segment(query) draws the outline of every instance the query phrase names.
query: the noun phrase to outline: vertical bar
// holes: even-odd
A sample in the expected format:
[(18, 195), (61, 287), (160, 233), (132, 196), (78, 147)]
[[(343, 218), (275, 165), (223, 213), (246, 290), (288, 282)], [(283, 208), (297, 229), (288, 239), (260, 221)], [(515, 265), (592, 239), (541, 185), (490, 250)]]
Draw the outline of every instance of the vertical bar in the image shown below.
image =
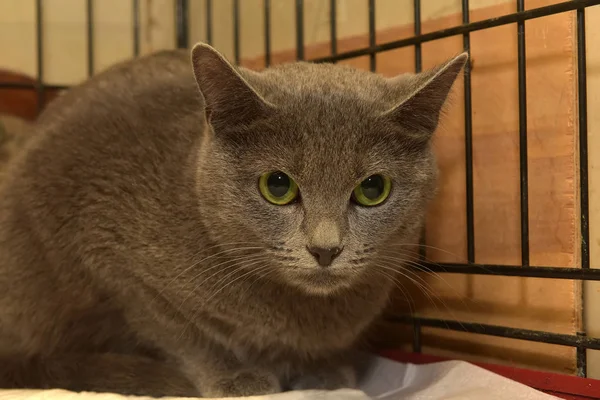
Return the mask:
[(296, 19), (296, 56), (297, 60), (304, 60), (304, 0), (296, 0), (296, 7), (295, 11)]
[[(578, 79), (578, 114), (579, 136), (579, 163), (580, 167), (579, 174), (580, 184), (581, 252), (581, 268), (590, 269), (589, 240), (589, 207), (588, 164), (588, 136), (587, 113), (587, 73), (586, 50), (585, 13), (585, 8), (577, 9), (577, 57)], [(587, 350), (583, 348), (577, 348), (577, 366), (578, 376), (587, 377)], [(585, 306), (584, 300), (586, 285), (583, 283), (581, 287), (582, 294), (582, 307)], [(585, 335), (585, 331), (577, 334)]]
[(589, 241), (589, 204), (588, 181), (588, 136), (587, 113), (587, 74), (586, 51), (585, 14), (585, 9), (577, 9), (577, 50), (578, 72), (578, 107), (579, 141), (580, 188), (581, 238), (581, 268), (590, 268)]
[(337, 56), (337, 0), (330, 0), (330, 34), (331, 56)]
[[(582, 377), (587, 377), (587, 349), (580, 346), (576, 348), (577, 376)], [(577, 332), (577, 336), (585, 337), (587, 335), (583, 332)]]
[(140, 5), (139, 0), (133, 0), (132, 6), (133, 22), (133, 50), (135, 57), (139, 56), (140, 52)]
[[(529, 266), (529, 228), (528, 205), (528, 172), (527, 129), (527, 110), (526, 79), (526, 59), (525, 36), (525, 23), (520, 21), (517, 25), (518, 31), (518, 85), (519, 107), (519, 140), (520, 146), (519, 150), (520, 156), (520, 199), (521, 205), (521, 264), (524, 266)], [(517, 0), (517, 12), (524, 12), (524, 0)]]
[[(464, 80), (465, 140), (466, 168), (466, 203), (467, 208), (466, 212), (467, 222), (467, 258), (469, 263), (475, 263), (474, 216), (473, 169), (473, 144), (472, 121), (472, 107), (471, 82), (470, 59), (464, 68)], [(470, 19), (469, 10), (469, 0), (462, 0), (462, 16), (463, 24), (468, 24)], [(468, 32), (463, 35), (463, 49), (470, 54), (470, 35)]]
[(376, 25), (375, 18), (375, 0), (369, 0), (368, 3), (369, 32), (369, 47), (372, 49), (369, 55), (369, 59), (370, 71), (375, 72), (376, 70), (376, 55), (373, 51), (373, 48), (376, 44), (376, 30), (375, 23)]
[(213, 36), (212, 19), (213, 15), (212, 10), (212, 0), (206, 0), (206, 38), (208, 44), (212, 46), (213, 40)]
[(177, 48), (188, 48), (188, 0), (176, 0), (176, 32)]
[[(415, 36), (419, 36), (421, 33), (421, 0), (414, 0), (414, 32)], [(422, 71), (422, 50), (421, 43), (415, 44), (415, 72), (418, 73)]]
[(86, 7), (87, 36), (87, 61), (88, 77), (92, 76), (94, 72), (94, 40), (93, 17), (93, 0), (87, 0)]
[(44, 71), (43, 64), (43, 28), (42, 17), (43, 15), (42, 0), (36, 0), (36, 21), (37, 57), (37, 83), (36, 87), (37, 91), (37, 106), (38, 116), (44, 106), (45, 100), (45, 89), (43, 81), (43, 75)]
[[(421, 0), (414, 0), (413, 4), (414, 14), (413, 16), (414, 20), (414, 35), (417, 36), (421, 34)], [(421, 43), (415, 44), (415, 73), (420, 73), (422, 70), (422, 50)], [(420, 259), (425, 261), (427, 251), (425, 246), (426, 242), (426, 228), (424, 225), (421, 232), (419, 251)]]
[(271, 29), (270, 25), (271, 13), (271, 0), (264, 0), (264, 23), (265, 55), (265, 67), (269, 67), (271, 63)]
[(239, 4), (239, 0), (234, 0), (233, 5), (233, 18), (234, 30), (233, 34), (234, 38), (234, 60), (236, 65), (240, 65), (240, 31)]
[(414, 354), (415, 353), (421, 353), (422, 349), (421, 342), (421, 324), (419, 320), (414, 320), (413, 323), (413, 341), (412, 345)]

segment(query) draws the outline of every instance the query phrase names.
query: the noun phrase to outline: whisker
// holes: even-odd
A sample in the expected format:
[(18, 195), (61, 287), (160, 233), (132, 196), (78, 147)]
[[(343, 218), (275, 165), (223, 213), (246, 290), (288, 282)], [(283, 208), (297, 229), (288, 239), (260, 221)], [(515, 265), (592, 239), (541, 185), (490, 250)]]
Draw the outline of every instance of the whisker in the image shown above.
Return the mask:
[[(456, 317), (452, 311), (444, 302), (441, 298), (434, 293), (430, 291), (427, 287), (421, 285), (417, 282), (413, 280), (409, 277), (401, 273), (399, 273), (413, 283), (420, 287), (423, 292), (427, 297), (438, 313), (441, 313), (441, 311), (434, 299), (428, 292), (435, 296), (451, 315), (454, 320), (460, 323), (460, 320), (456, 318)], [(411, 316), (413, 316), (417, 313), (411, 311)], [(378, 267), (383, 268), (387, 268), (379, 264)]]
[[(392, 259), (396, 261), (400, 264), (407, 263), (411, 266), (420, 271), (434, 277), (446, 285), (458, 298), (462, 298), (460, 294), (441, 274), (431, 270), (427, 267), (421, 264), (420, 260), (418, 257), (403, 253), (399, 252), (395, 252), (395, 254), (399, 254), (405, 257), (409, 257), (412, 259), (405, 259), (389, 257), (384, 255), (379, 257), (384, 257), (388, 259)], [(467, 304), (463, 302), (465, 306)]]
[[(228, 283), (226, 284), (210, 296), (206, 301), (207, 302), (214, 298), (216, 295), (220, 293), (225, 289), (241, 279), (253, 273), (257, 270), (251, 270), (237, 277)], [(269, 266), (264, 266), (259, 268), (257, 269), (259, 270), (269, 268)]]
[[(244, 266), (244, 262), (249, 260), (242, 260), (242, 261), (237, 263), (237, 264), (243, 266), (239, 269), (243, 269), (250, 265), (254, 265), (261, 262), (265, 262), (269, 261), (270, 257), (266, 256), (261, 257), (250, 260), (248, 261), (254, 261), (250, 264)], [(227, 274), (223, 277), (222, 277), (212, 286), (210, 290), (212, 290), (213, 287), (218, 286), (224, 281), (228, 279), (238, 271), (240, 270), (236, 268), (236, 270)]]
[(407, 301), (409, 307), (409, 311), (411, 316), (415, 316), (416, 306), (409, 292), (404, 290), (406, 289), (401, 282), (396, 279), (396, 278), (389, 274), (384, 271), (377, 269), (372, 271), (377, 273), (392, 281), (396, 287), (402, 294)]
[[(403, 270), (398, 269), (398, 273), (410, 280), (423, 290), (423, 292), (429, 299), (439, 313), (441, 313), (441, 311), (437, 305), (437, 304), (430, 295), (430, 294), (436, 297), (438, 300), (445, 308), (450, 314), (451, 318), (461, 324), (460, 320), (453, 311), (440, 296), (439, 296), (429, 288), (422, 284), (417, 282), (409, 276), (403, 272), (409, 272), (416, 276), (419, 276), (412, 271), (405, 269), (401, 269)], [(463, 301), (463, 304), (468, 308), (468, 307)], [(393, 270), (394, 268), (389, 267)], [(421, 280), (423, 279), (419, 277)]]
[(263, 285), (261, 287), (265, 284), (267, 280), (267, 276), (268, 276), (273, 273), (272, 269), (267, 268), (266, 270), (266, 274), (264, 273), (265, 269), (259, 269), (255, 270), (256, 274), (256, 278), (253, 283), (246, 288), (246, 290), (239, 295), (243, 298), (248, 291), (260, 280), (262, 280)]
[[(191, 318), (186, 321), (186, 323), (182, 329), (177, 341), (180, 341), (188, 327), (192, 324), (195, 319), (196, 314), (197, 316), (197, 311), (200, 306), (200, 304), (193, 309)], [(263, 261), (261, 260), (253, 262), (247, 265), (238, 267), (234, 273), (249, 266)], [(207, 299), (202, 302), (206, 303), (211, 300), (218, 292), (212, 295)], [(257, 269), (259, 270), (264, 269), (269, 267), (267, 266)], [(197, 285), (192, 292), (194, 292), (198, 287)], [(221, 290), (228, 286), (227, 284), (225, 287), (221, 288)], [(237, 280), (230, 282), (230, 284)], [(257, 270), (253, 270), (252, 273)], [(242, 277), (246, 275), (245, 273)]]
[[(379, 256), (389, 260), (394, 261), (401, 265), (405, 263), (421, 272), (422, 272), (437, 279), (445, 285), (457, 298), (468, 311), (472, 312), (469, 306), (465, 301), (462, 296), (460, 292), (438, 273), (429, 270), (421, 264), (419, 260), (414, 261), (412, 260), (396, 258), (383, 255), (384, 256)], [(402, 270), (418, 276), (418, 273), (408, 268)], [(421, 276), (420, 279), (428, 285), (429, 285)]]
[[(203, 274), (220, 266), (232, 262), (234, 262), (212, 274), (200, 282), (195, 284), (194, 287), (180, 304), (177, 311), (179, 311), (183, 305), (195, 291), (199, 287), (212, 278), (220, 273), (224, 272), (233, 268), (239, 266), (248, 261), (259, 261), (261, 262), (268, 257), (262, 254), (257, 254), (259, 255), (241, 257), (236, 259), (226, 261), (215, 265), (208, 269), (203, 271), (199, 274), (191, 278), (186, 284), (186, 285), (198, 278)], [(234, 269), (233, 273), (237, 272), (238, 269)]]
[(437, 247), (429, 245), (417, 243), (387, 243), (386, 246), (397, 246), (414, 247), (422, 247), (442, 252), (448, 255), (450, 255), (460, 260), (461, 258), (462, 257), (457, 254), (453, 253), (447, 250)]
[[(261, 253), (253, 254), (241, 256), (232, 258), (216, 264), (208, 268), (201, 271), (197, 274), (188, 280), (187, 284), (197, 279), (203, 275), (223, 265), (230, 264), (228, 263), (234, 262), (252, 260), (259, 258), (268, 258), (268, 255)], [(209, 276), (206, 280), (223, 271), (223, 268), (212, 275)]]
[[(234, 251), (239, 251), (250, 250), (263, 249), (263, 247), (243, 247), (239, 248), (224, 250), (213, 254), (193, 263), (192, 265), (188, 267), (183, 270), (164, 286), (156, 295), (153, 299), (153, 302), (157, 297), (161, 296), (166, 289), (181, 276), (193, 268), (197, 265), (210, 259), (225, 254), (230, 253)], [(216, 247), (215, 245), (211, 247)]]
[[(382, 265), (378, 265), (378, 267), (387, 269), (397, 273), (398, 274), (407, 279), (418, 287), (422, 292), (422, 293), (426, 295), (429, 300), (439, 313), (440, 311), (436, 302), (432, 296), (435, 296), (442, 304), (444, 303), (442, 299), (429, 288), (427, 286), (426, 282), (423, 284), (417, 281), (413, 278), (405, 274), (405, 270), (397, 270), (388, 266)], [(419, 278), (421, 277), (416, 276)]]

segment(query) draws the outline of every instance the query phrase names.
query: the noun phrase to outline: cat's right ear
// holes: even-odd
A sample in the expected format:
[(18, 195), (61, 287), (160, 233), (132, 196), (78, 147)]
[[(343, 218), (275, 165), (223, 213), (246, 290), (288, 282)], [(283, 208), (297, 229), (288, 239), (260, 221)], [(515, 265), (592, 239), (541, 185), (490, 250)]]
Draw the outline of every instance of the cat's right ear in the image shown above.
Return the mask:
[(233, 128), (249, 125), (254, 121), (267, 115), (272, 106), (266, 102), (222, 55), (209, 45), (199, 43), (192, 48), (192, 64), (196, 82), (200, 91), (204, 98), (206, 118), (216, 132), (222, 128)]

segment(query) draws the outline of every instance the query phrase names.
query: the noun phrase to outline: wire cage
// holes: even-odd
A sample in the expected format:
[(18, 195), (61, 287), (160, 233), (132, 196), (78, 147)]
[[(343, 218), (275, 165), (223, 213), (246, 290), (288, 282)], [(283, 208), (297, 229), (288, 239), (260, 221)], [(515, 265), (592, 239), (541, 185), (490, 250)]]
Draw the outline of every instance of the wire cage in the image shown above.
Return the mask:
[[(600, 4), (600, 0), (576, 0), (559, 2), (527, 10), (524, 0), (516, 0), (516, 12), (492, 18), (471, 22), (469, 0), (462, 0), (462, 23), (445, 29), (423, 32), (421, 20), (422, 0), (413, 0), (414, 31), (412, 36), (380, 43), (376, 42), (376, 0), (365, 0), (368, 4), (368, 45), (348, 51), (339, 51), (337, 30), (338, 6), (337, 0), (329, 0), (329, 56), (307, 59), (305, 52), (304, 0), (294, 0), (295, 40), (295, 59), (316, 62), (338, 62), (367, 56), (370, 70), (376, 71), (378, 54), (402, 48), (414, 48), (414, 72), (423, 70), (423, 44), (454, 36), (462, 37), (463, 50), (471, 52), (471, 33), (516, 23), (517, 34), (519, 187), (520, 191), (520, 264), (514, 266), (477, 263), (475, 255), (474, 187), (473, 132), (473, 103), (471, 83), (471, 65), (466, 66), (464, 72), (464, 144), (466, 239), (467, 263), (435, 263), (422, 259), (422, 269), (438, 273), (526, 277), (566, 280), (600, 281), (600, 270), (590, 267), (590, 213), (588, 175), (588, 123), (585, 9)], [(568, 12), (575, 13), (577, 103), (576, 108), (578, 137), (579, 223), (580, 236), (579, 264), (568, 267), (548, 266), (533, 266), (530, 260), (530, 235), (528, 150), (526, 50), (526, 21)], [(411, 325), (413, 329), (412, 351), (420, 354), (422, 345), (422, 327), (432, 327), (572, 347), (576, 349), (576, 374), (580, 377), (587, 377), (587, 349), (600, 350), (600, 338), (588, 336), (585, 331), (567, 334), (453, 320), (397, 315), (389, 318), (394, 323)], [(44, 63), (44, 25), (42, 19), (44, 0), (36, 0), (37, 76), (35, 83), (0, 82), (0, 89), (36, 89), (39, 112), (48, 100), (46, 93), (66, 88), (60, 85), (45, 84)], [(205, 40), (211, 45), (214, 39), (213, 0), (205, 0), (203, 16), (189, 13), (191, 0), (175, 0), (176, 47), (187, 48), (191, 45), (189, 30), (190, 18), (204, 18)], [(81, 0), (86, 2), (87, 74), (94, 75), (94, 20), (92, 0)], [(272, 53), (271, 16), (274, 0), (263, 0), (264, 29), (264, 66), (273, 64)], [(241, 0), (233, 0), (233, 62), (241, 63)], [(140, 55), (140, 0), (132, 0), (133, 54)], [(595, 383), (594, 391), (600, 399), (600, 387)], [(591, 392), (579, 393), (592, 398)]]

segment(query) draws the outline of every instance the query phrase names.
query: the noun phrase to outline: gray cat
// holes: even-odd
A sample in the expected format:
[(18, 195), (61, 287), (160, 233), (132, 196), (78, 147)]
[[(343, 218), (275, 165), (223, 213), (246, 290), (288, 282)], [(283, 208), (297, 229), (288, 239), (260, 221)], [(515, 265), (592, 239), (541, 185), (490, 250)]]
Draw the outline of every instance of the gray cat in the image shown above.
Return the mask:
[(391, 79), (343, 66), (294, 63), (256, 72), (234, 67), (212, 48), (199, 43), (190, 54), (184, 51), (167, 51), (117, 65), (63, 95), (49, 105), (37, 123), (35, 136), (7, 174), (0, 195), (0, 387), (57, 388), (145, 395), (226, 396), (266, 394), (291, 389), (352, 387), (356, 382), (350, 351), (387, 303), (396, 275), (388, 260), (394, 253), (400, 261), (403, 247), (391, 243), (416, 244), (427, 204), (436, 187), (436, 168), (430, 140), (451, 87), (467, 58), (465, 53), (432, 70)]

